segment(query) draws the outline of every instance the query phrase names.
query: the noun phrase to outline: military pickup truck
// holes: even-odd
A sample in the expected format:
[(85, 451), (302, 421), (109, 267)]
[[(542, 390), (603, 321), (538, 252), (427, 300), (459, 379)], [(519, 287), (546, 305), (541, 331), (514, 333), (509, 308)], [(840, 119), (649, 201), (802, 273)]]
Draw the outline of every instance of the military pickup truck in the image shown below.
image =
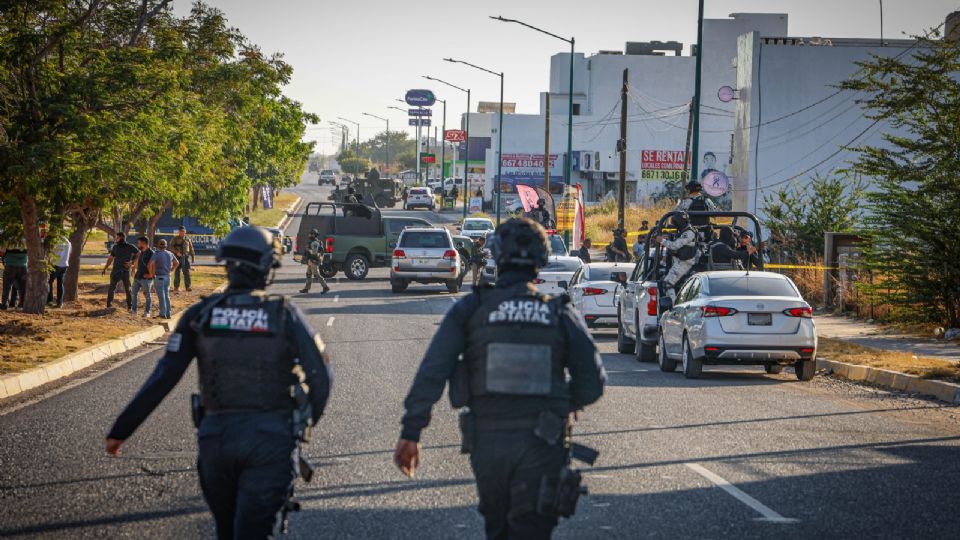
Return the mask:
[(429, 227), (433, 225), (422, 218), (383, 216), (368, 194), (366, 204), (349, 204), (318, 202), (309, 202), (300, 217), (295, 253), (301, 259), (308, 249), (308, 236), (311, 230), (316, 229), (329, 262), (320, 267), (320, 272), (326, 278), (332, 277), (341, 270), (349, 280), (363, 280), (371, 267), (388, 267), (400, 233), (405, 227)]

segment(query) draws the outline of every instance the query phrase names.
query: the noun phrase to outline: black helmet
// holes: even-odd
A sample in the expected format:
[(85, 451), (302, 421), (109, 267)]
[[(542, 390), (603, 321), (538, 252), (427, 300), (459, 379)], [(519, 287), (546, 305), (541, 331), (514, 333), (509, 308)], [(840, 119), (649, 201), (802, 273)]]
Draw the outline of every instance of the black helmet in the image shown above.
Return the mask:
[(318, 229), (314, 228), (309, 231), (308, 236), (312, 238), (315, 238), (319, 236), (319, 232)]
[(349, 194), (353, 194), (355, 193), (355, 189), (353, 186), (349, 186), (347, 191), (348, 191)]
[(675, 214), (671, 217), (671, 221), (673, 225), (678, 231), (682, 231), (684, 229), (689, 225), (690, 221), (688, 214), (685, 212), (680, 212)]
[(697, 192), (702, 191), (702, 185), (699, 181), (694, 179), (687, 183), (685, 187), (688, 192)]
[(498, 266), (513, 266), (541, 268), (547, 264), (550, 253), (550, 249), (545, 230), (541, 225), (528, 218), (513, 218), (498, 226), (488, 245), (492, 256)]
[(216, 252), (216, 262), (226, 261), (228, 267), (245, 267), (255, 270), (265, 276), (272, 270), (279, 267), (281, 259), (279, 245), (273, 234), (263, 228), (255, 226), (244, 226), (233, 230), (220, 243)]
[(539, 207), (541, 207), (545, 206), (545, 200), (542, 198), (540, 198), (537, 203), (538, 208)]

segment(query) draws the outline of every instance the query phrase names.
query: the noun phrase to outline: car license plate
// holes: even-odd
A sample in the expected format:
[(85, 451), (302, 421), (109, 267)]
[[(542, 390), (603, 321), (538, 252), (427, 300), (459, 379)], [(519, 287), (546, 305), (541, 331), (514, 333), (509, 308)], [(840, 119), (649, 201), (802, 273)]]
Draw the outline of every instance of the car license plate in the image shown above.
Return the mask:
[(748, 324), (755, 326), (768, 326), (772, 325), (772, 314), (768, 313), (748, 313)]
[(417, 266), (428, 266), (432, 264), (430, 259), (415, 259), (413, 263)]

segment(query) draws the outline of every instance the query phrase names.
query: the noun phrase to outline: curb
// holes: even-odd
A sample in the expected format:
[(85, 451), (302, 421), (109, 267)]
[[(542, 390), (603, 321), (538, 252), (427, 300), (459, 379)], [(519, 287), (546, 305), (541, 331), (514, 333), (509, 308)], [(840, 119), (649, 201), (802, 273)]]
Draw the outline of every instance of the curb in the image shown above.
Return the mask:
[[(10, 398), (19, 394), (67, 376), (102, 361), (137, 348), (143, 344), (161, 337), (176, 326), (185, 310), (181, 310), (168, 319), (148, 328), (71, 353), (59, 359), (21, 373), (0, 376), (0, 399)], [(214, 290), (213, 293), (222, 292), (227, 285), (223, 284)]]
[(285, 217), (280, 220), (277, 224), (277, 226), (281, 231), (285, 231), (286, 228), (292, 220), (294, 216), (304, 201), (303, 197), (299, 197), (285, 210), (286, 214)]
[(835, 375), (854, 381), (861, 381), (896, 390), (930, 396), (942, 401), (952, 404), (960, 404), (960, 384), (924, 379), (918, 376), (877, 368), (840, 362), (821, 358), (817, 358), (817, 369), (827, 369)]

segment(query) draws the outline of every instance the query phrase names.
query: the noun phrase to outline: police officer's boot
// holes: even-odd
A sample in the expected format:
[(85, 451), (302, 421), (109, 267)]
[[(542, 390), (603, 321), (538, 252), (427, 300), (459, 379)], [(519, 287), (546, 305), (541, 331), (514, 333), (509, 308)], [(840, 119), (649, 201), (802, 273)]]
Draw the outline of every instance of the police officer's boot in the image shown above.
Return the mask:
[(299, 291), (301, 293), (308, 293), (310, 290), (312, 283), (312, 279), (308, 277), (305, 284), (304, 288)]

